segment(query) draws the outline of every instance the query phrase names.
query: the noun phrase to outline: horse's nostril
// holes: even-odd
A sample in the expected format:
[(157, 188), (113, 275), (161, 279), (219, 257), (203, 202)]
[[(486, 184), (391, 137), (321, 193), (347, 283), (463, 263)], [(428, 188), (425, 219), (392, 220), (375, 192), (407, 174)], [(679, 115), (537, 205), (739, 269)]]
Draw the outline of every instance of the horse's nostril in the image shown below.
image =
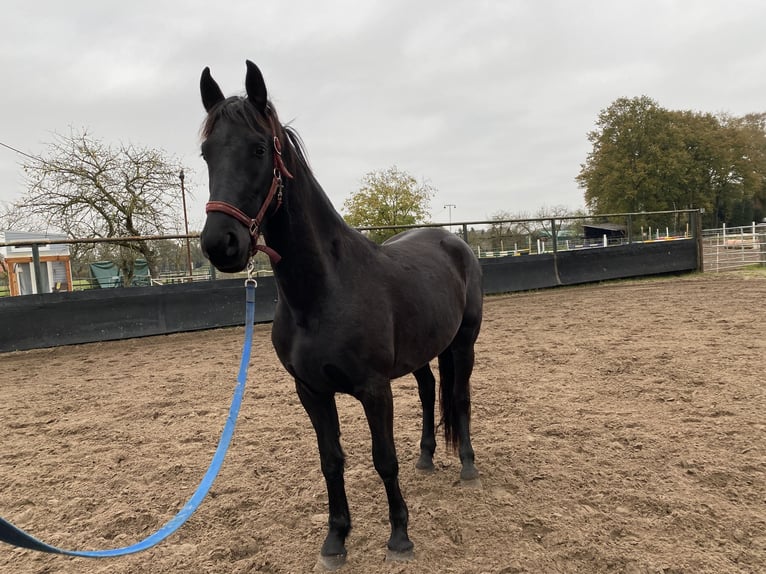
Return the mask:
[(226, 252), (228, 256), (233, 256), (237, 254), (239, 250), (239, 244), (235, 233), (231, 232), (226, 234)]

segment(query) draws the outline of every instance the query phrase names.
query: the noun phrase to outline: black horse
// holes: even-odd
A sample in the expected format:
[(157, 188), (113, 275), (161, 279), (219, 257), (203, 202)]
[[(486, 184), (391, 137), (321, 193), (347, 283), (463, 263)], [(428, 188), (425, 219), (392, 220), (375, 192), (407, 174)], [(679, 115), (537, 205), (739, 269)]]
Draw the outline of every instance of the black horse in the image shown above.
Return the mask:
[(481, 267), (467, 243), (438, 227), (404, 232), (378, 246), (347, 225), (335, 209), (308, 167), (300, 139), (291, 128), (282, 126), (269, 99), (262, 74), (252, 62), (247, 61), (246, 96), (226, 98), (206, 67), (201, 76), (201, 94), (207, 117), (202, 129), (202, 154), (208, 165), (210, 199), (201, 241), (203, 251), (215, 267), (224, 272), (243, 271), (257, 249), (270, 255), (279, 291), (271, 338), (279, 359), (295, 381), (297, 393), (315, 429), (329, 500), (329, 529), (319, 555), (327, 568), (339, 567), (346, 560), (345, 540), (352, 526), (344, 485), (344, 463), (335, 393), (347, 393), (361, 401), (371, 431), (373, 463), (384, 484), (388, 500), (391, 529), (387, 555), (389, 559), (410, 559), (413, 545), (407, 534), (408, 510), (400, 490), (393, 427), (392, 379), (414, 372), (424, 412), (418, 469), (432, 469), (435, 440), (434, 412), (436, 384), (428, 361), (439, 357), (441, 420), (447, 444), (459, 451), (462, 480), (478, 479), (470, 437), (470, 378), (474, 362), (474, 346), (482, 320)]

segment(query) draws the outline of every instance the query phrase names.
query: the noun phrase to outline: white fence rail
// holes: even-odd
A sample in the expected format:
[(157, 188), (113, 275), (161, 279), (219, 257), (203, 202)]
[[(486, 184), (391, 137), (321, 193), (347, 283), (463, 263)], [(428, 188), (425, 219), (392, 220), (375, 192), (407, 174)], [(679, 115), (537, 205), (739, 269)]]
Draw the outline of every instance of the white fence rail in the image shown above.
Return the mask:
[(766, 224), (753, 224), (749, 226), (735, 227), (726, 227), (703, 230), (703, 259), (705, 271), (714, 272), (720, 272), (734, 270), (756, 265), (766, 265)]

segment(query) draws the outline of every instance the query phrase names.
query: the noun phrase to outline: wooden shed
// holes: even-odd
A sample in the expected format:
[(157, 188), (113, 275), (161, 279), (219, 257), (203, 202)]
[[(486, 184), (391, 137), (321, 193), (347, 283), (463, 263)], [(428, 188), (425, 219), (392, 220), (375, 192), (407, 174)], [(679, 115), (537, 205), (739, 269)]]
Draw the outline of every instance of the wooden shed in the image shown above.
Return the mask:
[[(0, 255), (4, 261), (4, 266), (7, 270), (10, 290), (11, 295), (25, 295), (38, 293), (38, 278), (42, 293), (48, 293), (60, 291), (72, 291), (72, 278), (69, 247), (63, 244), (39, 245), (40, 277), (37, 277), (34, 263), (32, 245), (24, 245), (0, 247)], [(66, 235), (27, 232), (7, 231), (0, 231), (0, 243), (25, 241), (66, 239)]]
[(587, 224), (583, 225), (583, 231), (585, 239), (600, 239), (605, 236), (609, 239), (623, 239), (626, 235), (626, 228), (622, 225), (611, 223), (600, 223), (598, 224)]

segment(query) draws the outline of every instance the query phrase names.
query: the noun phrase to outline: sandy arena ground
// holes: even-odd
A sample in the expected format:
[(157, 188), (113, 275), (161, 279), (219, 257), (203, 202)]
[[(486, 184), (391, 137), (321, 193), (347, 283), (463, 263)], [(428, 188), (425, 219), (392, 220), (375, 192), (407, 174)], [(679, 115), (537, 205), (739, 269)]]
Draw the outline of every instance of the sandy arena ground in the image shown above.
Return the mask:
[[(384, 490), (371, 464), (368, 432), (360, 405), (347, 397), (338, 398), (347, 462), (346, 481), (354, 524), (345, 573), (703, 573), (766, 572), (766, 273), (734, 273), (634, 281), (488, 297), (474, 376), (473, 436), (483, 487), (477, 490), (458, 485), (459, 461), (439, 445), (433, 475), (415, 471), (420, 428), (417, 389), (412, 376), (395, 382), (397, 446), (416, 557), (410, 564), (383, 563), (388, 527)], [(81, 550), (129, 545), (155, 531), (187, 501), (207, 467), (225, 420), (238, 366), (242, 328), (222, 330), (4, 354), (0, 355), (0, 424), (3, 446), (0, 456), (0, 515), (52, 544)], [(326, 527), (326, 497), (313, 430), (271, 348), (268, 325), (257, 326), (248, 387), (232, 448), (209, 497), (179, 533), (157, 547), (133, 556), (103, 560), (74, 559), (37, 553), (0, 544), (0, 573), (77, 573), (299, 573), (313, 570)]]

